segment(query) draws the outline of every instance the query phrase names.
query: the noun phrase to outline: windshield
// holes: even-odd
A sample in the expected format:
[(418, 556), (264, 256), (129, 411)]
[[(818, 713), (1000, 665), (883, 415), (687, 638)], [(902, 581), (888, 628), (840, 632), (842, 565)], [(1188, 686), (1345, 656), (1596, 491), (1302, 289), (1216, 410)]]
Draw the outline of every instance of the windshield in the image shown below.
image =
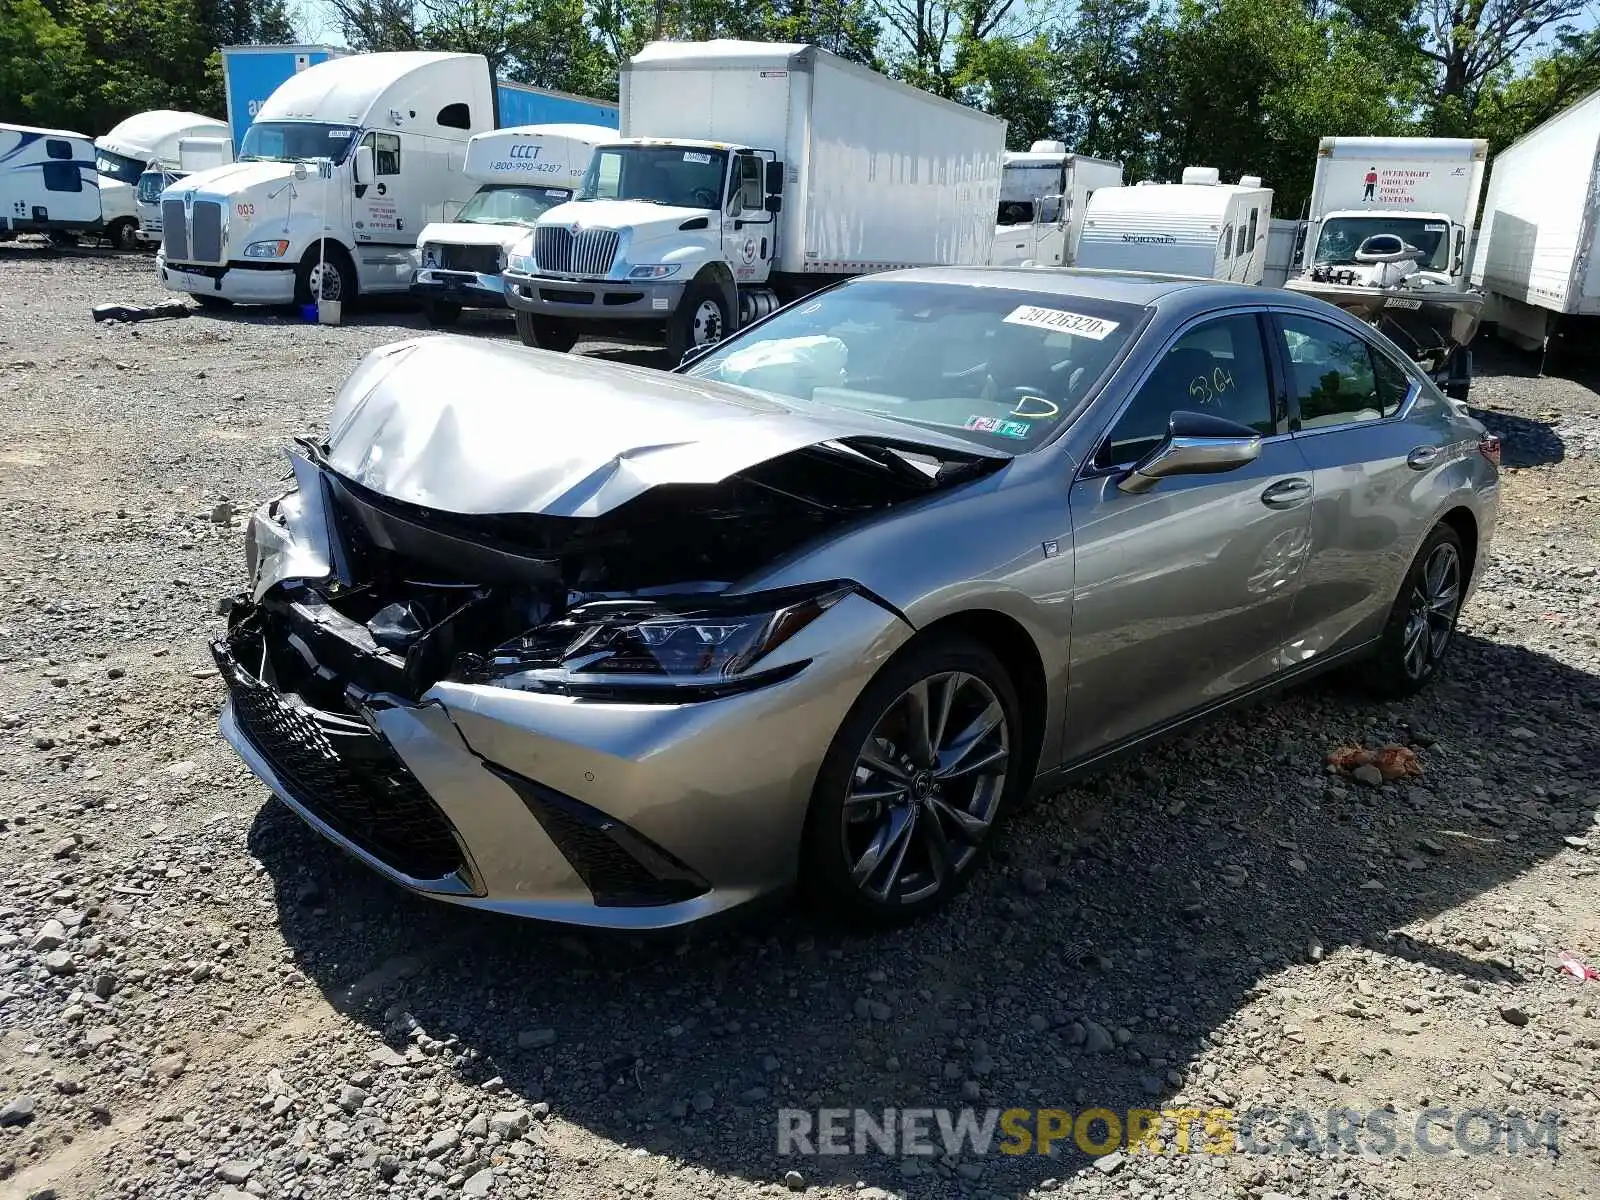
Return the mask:
[(518, 185), (488, 185), (480, 188), (463, 206), (454, 219), (460, 223), (533, 226), (543, 212), (570, 199), (572, 194), (569, 189), (537, 187)]
[(989, 448), (1018, 454), (1044, 443), (1096, 384), (1132, 336), (1145, 309), (1068, 295), (946, 283), (867, 280), (845, 285), (795, 305), (745, 333), (732, 337), (686, 370), (690, 376), (732, 383), (791, 399), (874, 414), (946, 432)]
[(153, 204), (159, 201), (161, 194), (167, 186), (178, 178), (176, 175), (161, 171), (147, 171), (138, 179), (137, 195), (139, 202)]
[(336, 164), (342, 163), (357, 139), (360, 130), (355, 127), (298, 121), (255, 123), (244, 134), (239, 161), (309, 161), (320, 158), (329, 158)]
[(726, 169), (726, 155), (723, 151), (667, 146), (616, 146), (599, 148), (592, 157), (577, 200), (615, 199), (632, 200), (679, 207), (711, 209), (720, 208)]
[(129, 185), (135, 185), (147, 168), (148, 160), (138, 159), (101, 148), (96, 148), (96, 169), (99, 174)]
[(1424, 252), (1423, 267), (1436, 270), (1449, 270), (1449, 224), (1443, 221), (1389, 216), (1333, 217), (1324, 222), (1319, 238), (1315, 259), (1317, 265), (1345, 265), (1354, 263), (1356, 251), (1367, 238), (1379, 234), (1395, 234), (1410, 246)]

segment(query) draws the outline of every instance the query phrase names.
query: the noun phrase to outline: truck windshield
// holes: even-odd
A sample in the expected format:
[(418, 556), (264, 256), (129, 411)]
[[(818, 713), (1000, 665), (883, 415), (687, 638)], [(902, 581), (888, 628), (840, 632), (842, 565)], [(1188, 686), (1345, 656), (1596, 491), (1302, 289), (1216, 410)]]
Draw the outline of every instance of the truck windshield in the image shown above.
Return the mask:
[(684, 369), (689, 376), (734, 384), (792, 400), (868, 413), (939, 431), (992, 449), (1021, 454), (1042, 444), (1076, 412), (1140, 328), (1146, 310), (1138, 306), (1055, 292), (1041, 293), (967, 284), (863, 279), (799, 302), (743, 333), (735, 335)]
[(591, 161), (577, 199), (582, 201), (602, 199), (632, 200), (684, 208), (719, 209), (726, 175), (726, 155), (723, 151), (680, 146), (614, 146), (598, 148)]
[(538, 187), (521, 185), (486, 185), (478, 190), (462, 207), (455, 219), (459, 223), (534, 226), (539, 216), (549, 209), (570, 199), (572, 195), (570, 189)]
[(96, 169), (99, 174), (129, 185), (136, 185), (148, 166), (148, 161), (121, 154), (102, 148), (96, 148)]
[(293, 122), (256, 122), (246, 131), (241, 148), (240, 161), (269, 161), (292, 162), (328, 158), (336, 164), (342, 163), (358, 139), (359, 129), (353, 126), (297, 121)]
[(1324, 222), (1317, 246), (1315, 261), (1317, 265), (1346, 265), (1354, 263), (1357, 250), (1368, 237), (1380, 234), (1394, 234), (1426, 255), (1419, 265), (1429, 269), (1443, 271), (1449, 269), (1449, 223), (1441, 220), (1374, 215), (1357, 217), (1334, 217)]
[(141, 203), (153, 204), (158, 202), (163, 191), (171, 182), (175, 181), (178, 176), (162, 171), (148, 171), (140, 176), (137, 189), (137, 198)]

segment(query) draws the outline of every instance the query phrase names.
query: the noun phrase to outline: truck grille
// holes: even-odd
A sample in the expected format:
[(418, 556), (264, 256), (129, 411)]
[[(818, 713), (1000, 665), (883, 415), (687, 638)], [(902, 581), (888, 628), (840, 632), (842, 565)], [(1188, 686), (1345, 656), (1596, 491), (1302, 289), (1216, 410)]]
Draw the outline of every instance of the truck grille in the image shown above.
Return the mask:
[(497, 276), (502, 270), (500, 248), (496, 246), (441, 244), (438, 248), (438, 264), (440, 269), (468, 272)]
[(161, 204), (163, 231), (163, 243), (166, 256), (169, 261), (187, 261), (189, 257), (187, 226), (183, 200), (179, 199), (166, 199)]
[(213, 201), (196, 200), (192, 207), (192, 227), (190, 235), (191, 250), (194, 261), (209, 263), (222, 262), (222, 205)]
[(559, 274), (603, 276), (610, 271), (619, 247), (619, 234), (612, 230), (583, 230), (576, 233), (568, 229), (557, 227), (541, 227), (535, 230), (535, 259), (539, 270)]

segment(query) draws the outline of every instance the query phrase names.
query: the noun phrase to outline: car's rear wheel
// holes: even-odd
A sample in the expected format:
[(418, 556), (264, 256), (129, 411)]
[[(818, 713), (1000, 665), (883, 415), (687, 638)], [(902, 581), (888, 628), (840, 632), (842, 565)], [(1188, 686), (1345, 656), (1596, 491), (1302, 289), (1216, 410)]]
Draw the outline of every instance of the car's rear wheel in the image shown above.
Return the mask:
[(1414, 694), (1432, 679), (1443, 664), (1453, 638), (1467, 581), (1464, 550), (1460, 537), (1451, 526), (1441, 523), (1430, 532), (1405, 576), (1367, 674), (1368, 683), (1382, 695), (1400, 697)]
[(934, 636), (893, 660), (862, 693), (839, 729), (820, 769), (808, 815), (801, 870), (803, 891), (825, 915), (857, 923), (882, 923), (921, 915), (943, 904), (965, 883), (980, 862), (999, 813), (1024, 785), (1020, 710), (1014, 685), (996, 655), (967, 638)]

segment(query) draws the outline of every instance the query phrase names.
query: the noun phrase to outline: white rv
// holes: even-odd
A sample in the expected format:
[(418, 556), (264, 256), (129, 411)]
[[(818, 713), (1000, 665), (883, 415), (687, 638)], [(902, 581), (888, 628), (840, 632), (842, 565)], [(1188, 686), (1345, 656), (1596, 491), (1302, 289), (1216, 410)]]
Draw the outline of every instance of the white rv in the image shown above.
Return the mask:
[(1201, 277), (1257, 285), (1263, 282), (1273, 193), (1256, 176), (1243, 176), (1237, 184), (1221, 184), (1216, 168), (1187, 167), (1179, 184), (1141, 183), (1131, 187), (1101, 187), (1088, 199), (1076, 254), (1078, 267)]
[(995, 236), (990, 261), (991, 265), (1072, 265), (1076, 239), (1088, 197), (1096, 188), (1122, 185), (1121, 163), (1068, 153), (1063, 142), (1037, 140), (1027, 152), (1009, 152), (1004, 156)]
[(463, 308), (506, 308), (502, 273), (510, 249), (527, 235), (544, 211), (570, 200), (583, 178), (595, 146), (617, 139), (615, 129), (581, 124), (517, 126), (478, 134), (467, 143), (464, 174), (480, 186), (451, 221), (427, 225), (419, 234), (411, 292), (421, 300), (428, 319), (437, 326), (457, 320)]
[(1543, 124), (1500, 153), (1493, 164), (1470, 279), (1487, 293), (1500, 336), (1528, 349), (1543, 349), (1564, 318), (1587, 316), (1591, 321), (1583, 332), (1592, 343), (1597, 336), (1591, 320), (1600, 314), (1600, 92), (1596, 92)]
[(467, 200), (474, 188), (462, 170), (467, 141), (494, 124), (494, 98), (488, 63), (482, 55), (398, 51), (333, 58), (288, 77), (261, 106), (233, 164), (187, 176), (163, 192), (163, 245), (157, 256), (158, 271), (169, 290), (191, 293), (202, 303), (305, 304), (317, 297), (347, 301), (360, 294), (408, 291), (417, 235), (429, 222), (445, 220)]
[(104, 233), (112, 245), (120, 249), (134, 249), (138, 243), (137, 189), (144, 172), (153, 168), (177, 169), (180, 164), (179, 145), (186, 138), (231, 138), (226, 122), (195, 113), (170, 110), (152, 110), (127, 118), (95, 141)]
[(232, 162), (232, 140), (224, 138), (185, 138), (179, 142), (179, 166), (175, 169), (155, 167), (141, 175), (136, 190), (139, 241), (147, 246), (160, 244), (162, 232), (160, 198), (164, 189), (188, 174)]
[(101, 215), (92, 141), (80, 133), (15, 125), (0, 125), (0, 240), (11, 240), (17, 233), (46, 233), (56, 240), (66, 240), (99, 227)]
[(1006, 125), (1002, 120), (887, 78), (813, 45), (720, 40), (650, 43), (622, 67), (620, 75), (621, 136), (597, 148), (577, 198), (547, 212), (508, 260), (506, 300), (516, 313), (519, 338), (550, 349), (568, 349), (582, 332), (646, 339), (665, 333), (670, 354), (708, 345), (791, 299), (850, 275), (909, 265), (977, 265), (986, 262), (992, 247)]

